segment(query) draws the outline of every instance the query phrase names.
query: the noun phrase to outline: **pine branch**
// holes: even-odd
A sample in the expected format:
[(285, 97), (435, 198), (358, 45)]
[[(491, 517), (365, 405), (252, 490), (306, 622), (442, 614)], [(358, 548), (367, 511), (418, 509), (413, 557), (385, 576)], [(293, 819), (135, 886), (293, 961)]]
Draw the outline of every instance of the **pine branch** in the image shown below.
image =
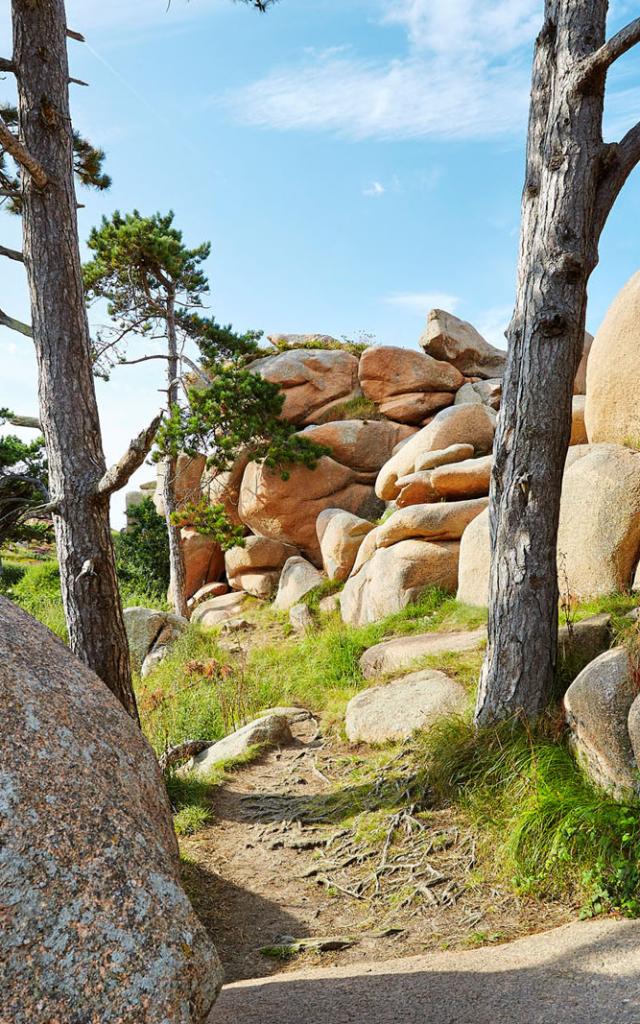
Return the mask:
[(0, 326), (3, 326), (29, 337), (33, 337), (32, 328), (28, 325), (10, 316), (0, 309)]
[(583, 61), (578, 68), (577, 79), (579, 85), (583, 85), (597, 75), (606, 72), (614, 62), (640, 42), (640, 18), (637, 18), (626, 26), (613, 36), (602, 46)]
[(132, 440), (128, 448), (116, 464), (110, 467), (99, 482), (97, 488), (97, 495), (107, 496), (124, 487), (132, 475), (143, 463), (150, 450), (162, 419), (162, 415), (158, 414), (147, 428)]
[(48, 183), (48, 177), (41, 165), (31, 156), (19, 140), (10, 130), (1, 116), (0, 119), (0, 144), (31, 176), (35, 184), (40, 188), (44, 188)]
[(0, 58), (0, 72), (13, 73), (15, 72), (15, 65), (13, 61), (5, 58)]
[(76, 31), (72, 30), (67, 27), (66, 32), (67, 37), (83, 43), (86, 42), (85, 37), (80, 33)]
[(19, 262), (24, 262), (24, 258), (22, 252), (9, 248), (0, 245), (0, 255)]
[(619, 194), (631, 173), (640, 161), (640, 122), (637, 122), (626, 134), (619, 143), (609, 144), (603, 148), (603, 170), (599, 185), (596, 199), (595, 216), (596, 229), (601, 233), (612, 208)]
[(7, 421), (10, 425), (20, 427), (41, 430), (41, 424), (39, 418), (28, 416), (22, 416), (16, 415), (7, 419)]

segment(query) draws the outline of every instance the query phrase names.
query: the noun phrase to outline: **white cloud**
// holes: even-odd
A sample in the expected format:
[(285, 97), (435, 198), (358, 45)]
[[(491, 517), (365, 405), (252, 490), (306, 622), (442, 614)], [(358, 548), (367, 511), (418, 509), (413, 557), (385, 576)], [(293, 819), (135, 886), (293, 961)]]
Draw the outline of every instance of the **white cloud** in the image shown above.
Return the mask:
[(502, 349), (507, 349), (507, 342), (505, 336), (505, 332), (510, 322), (513, 310), (513, 306), (504, 305), (499, 307), (492, 307), (479, 312), (471, 321), (482, 336), (493, 345)]
[(449, 293), (435, 292), (414, 292), (394, 293), (384, 298), (384, 302), (421, 316), (426, 316), (429, 311), (434, 308), (444, 309), (452, 313), (459, 306), (460, 298)]
[(154, 26), (160, 28), (172, 26), (190, 19), (202, 18), (212, 10), (221, 6), (222, 0), (173, 0), (168, 4), (166, 0), (99, 0), (67, 0), (66, 7), (68, 25), (80, 32), (106, 28), (123, 29), (133, 27)]
[(386, 191), (384, 185), (378, 181), (373, 181), (371, 184), (363, 189), (362, 193), (365, 197), (376, 198), (382, 196)]
[(344, 52), (305, 53), (298, 65), (278, 68), (226, 98), (230, 108), (243, 123), (282, 130), (298, 129), (323, 130), (355, 140), (371, 138), (390, 139), (426, 137), (447, 138), (486, 138), (525, 130), (530, 80), (531, 44), (541, 21), (542, 0), (447, 0), (446, 4), (427, 0), (379, 0), (382, 25), (398, 25), (406, 31), (406, 49), (388, 60), (373, 59)]

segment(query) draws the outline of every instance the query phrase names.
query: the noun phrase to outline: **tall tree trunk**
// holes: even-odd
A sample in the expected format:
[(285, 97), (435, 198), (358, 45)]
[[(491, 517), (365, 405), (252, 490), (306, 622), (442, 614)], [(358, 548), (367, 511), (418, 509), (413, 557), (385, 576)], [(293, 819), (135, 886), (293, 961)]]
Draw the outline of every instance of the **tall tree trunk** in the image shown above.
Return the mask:
[[(180, 527), (174, 525), (171, 518), (178, 508), (176, 497), (177, 459), (169, 456), (164, 460), (163, 497), (169, 540), (170, 582), (170, 591), (175, 613), (188, 618), (188, 611), (186, 593), (186, 576)], [(167, 371), (167, 391), (169, 412), (179, 399), (179, 365), (177, 345), (175, 314), (175, 293), (169, 292), (167, 304), (167, 332), (168, 350)]]
[(132, 716), (137, 719), (126, 636), (116, 576), (109, 520), (109, 495), (96, 490), (106, 471), (95, 392), (79, 250), (68, 86), (69, 76), (66, 43), (66, 20), (63, 0), (12, 0), (15, 63), (18, 91), (20, 136), (29, 152), (45, 170), (49, 181), (42, 189), (23, 171), (23, 214), (24, 256), (31, 298), (33, 337), (37, 357), (40, 416), (48, 456), (51, 498), (56, 504), (54, 518), (64, 606), (71, 649), (104, 680)]
[(547, 0), (544, 26), (536, 43), (522, 217), (516, 308), (508, 333), (509, 351), (497, 437), (490, 506), (492, 561), (490, 578), (488, 647), (481, 677), (475, 720), (481, 724), (517, 713), (533, 719), (544, 709), (552, 691), (557, 655), (558, 597), (556, 546), (563, 472), (570, 437), (573, 382), (583, 348), (588, 278), (597, 263), (600, 225), (597, 201), (601, 173), (604, 75), (587, 88), (575, 88), (576, 65), (604, 43), (608, 0)]

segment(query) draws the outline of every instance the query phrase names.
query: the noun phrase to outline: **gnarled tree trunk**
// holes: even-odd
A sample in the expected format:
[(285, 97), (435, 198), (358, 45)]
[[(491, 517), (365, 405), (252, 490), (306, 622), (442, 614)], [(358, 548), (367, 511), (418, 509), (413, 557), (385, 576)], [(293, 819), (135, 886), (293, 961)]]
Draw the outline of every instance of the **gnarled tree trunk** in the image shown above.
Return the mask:
[(103, 679), (133, 717), (138, 718), (132, 687), (127, 641), (116, 577), (109, 521), (109, 490), (97, 490), (106, 471), (95, 392), (79, 250), (68, 88), (69, 76), (66, 45), (66, 20), (63, 0), (12, 0), (15, 68), (18, 88), (20, 136), (22, 143), (46, 173), (47, 183), (41, 188), (27, 169), (22, 169), (24, 254), (31, 299), (33, 338), (37, 357), (40, 418), (47, 450), (64, 607), (72, 650)]
[(544, 709), (552, 691), (557, 655), (558, 594), (556, 548), (563, 471), (570, 437), (573, 382), (583, 347), (588, 279), (598, 260), (599, 237), (612, 204), (639, 155), (637, 126), (616, 146), (606, 146), (601, 138), (606, 69), (618, 54), (606, 56), (605, 35), (608, 0), (546, 0), (544, 26), (536, 43), (522, 217), (516, 308), (508, 333), (509, 351), (497, 437), (490, 506), (492, 561), (490, 578), (488, 647), (480, 684), (475, 720), (481, 724), (517, 713), (533, 719)]

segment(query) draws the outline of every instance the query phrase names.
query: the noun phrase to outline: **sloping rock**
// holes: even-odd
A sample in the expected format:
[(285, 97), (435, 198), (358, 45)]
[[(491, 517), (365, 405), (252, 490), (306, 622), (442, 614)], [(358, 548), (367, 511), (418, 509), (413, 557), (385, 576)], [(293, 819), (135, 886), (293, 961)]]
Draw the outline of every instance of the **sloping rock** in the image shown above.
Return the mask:
[(587, 371), (589, 357), (594, 338), (589, 332), (585, 332), (585, 338), (582, 357), (577, 371), (574, 383), (574, 395), (586, 395)]
[(331, 456), (335, 461), (360, 473), (375, 475), (391, 456), (395, 447), (398, 443), (414, 433), (413, 429), (399, 423), (391, 423), (384, 420), (342, 420), (308, 427), (301, 433), (316, 443), (331, 447)]
[(459, 540), (468, 526), (488, 505), (488, 498), (482, 498), (467, 501), (441, 502), (433, 504), (415, 505), (396, 511), (376, 529), (376, 548), (388, 547), (403, 540), (414, 538), (424, 538), (434, 541)]
[(356, 557), (351, 573), (352, 577), (356, 575), (362, 567), (373, 555), (377, 547), (377, 538), (380, 527), (376, 527), (366, 535), (359, 548)]
[[(206, 462), (205, 456), (192, 456), (185, 453), (179, 453), (177, 461), (175, 484), (175, 494), (178, 505), (191, 501), (197, 502), (201, 495), (201, 480)], [(156, 486), (152, 493), (152, 498), (158, 514), (164, 517), (165, 513), (163, 490), (166, 465), (163, 460), (157, 463), (157, 473)]]
[(421, 505), (437, 501), (439, 497), (432, 484), (430, 471), (421, 471), (397, 478), (396, 485), (399, 491), (395, 502), (398, 509), (416, 505)]
[(502, 378), (506, 364), (506, 352), (499, 350), (487, 342), (472, 325), (443, 310), (435, 309), (429, 313), (426, 329), (420, 340), (420, 344), (426, 353), (437, 359), (449, 361), (466, 376), (479, 377), (485, 379)]
[(243, 479), (240, 501), (240, 516), (254, 533), (292, 544), (318, 565), (321, 565), (321, 554), (316, 532), (316, 519), (325, 508), (339, 508), (366, 519), (379, 517), (383, 507), (376, 499), (372, 486), (356, 472), (328, 457), (321, 457), (315, 470), (299, 465), (290, 466), (288, 480), (282, 480), (282, 475), (254, 462), (248, 466)]
[(366, 650), (360, 658), (360, 668), (365, 679), (374, 678), (411, 667), (418, 659), (437, 654), (475, 650), (486, 641), (486, 628), (483, 627), (473, 631), (445, 632), (436, 632), (398, 637), (380, 643)]
[(488, 406), (496, 411), (500, 408), (502, 393), (502, 380), (499, 378), (465, 383), (457, 393), (455, 399), (455, 404), (483, 404)]
[(278, 540), (257, 536), (246, 537), (244, 546), (236, 546), (225, 553), (225, 567), (230, 586), (234, 590), (242, 590), (256, 597), (263, 599), (269, 598), (276, 591), (282, 567), (288, 559), (299, 553), (295, 547)]
[(224, 595), (229, 592), (229, 588), (226, 583), (220, 581), (207, 584), (200, 588), (187, 602), (189, 610), (192, 612), (195, 608), (205, 600)]
[(179, 616), (166, 612), (138, 606), (125, 609), (123, 613), (132, 665), (136, 671), (140, 671), (143, 663), (149, 653), (158, 643), (162, 646), (166, 647), (176, 640), (188, 626), (187, 620)]
[(314, 349), (293, 349), (282, 353), (254, 361), (250, 366), (251, 370), (282, 389), (286, 395), (281, 417), (291, 423), (307, 424), (315, 422), (337, 402), (359, 393), (358, 378), (358, 359), (346, 351)]
[(420, 392), (393, 396), (379, 403), (379, 411), (385, 416), (392, 420), (405, 424), (423, 424), (429, 421), (435, 413), (453, 404), (454, 400), (454, 393), (440, 392)]
[(449, 362), (439, 361), (431, 356), (400, 347), (379, 345), (369, 348), (362, 354), (359, 365), (359, 376), (360, 384), (365, 395), (376, 403), (382, 403), (395, 396), (418, 393), (433, 392), (455, 392), (465, 382), (462, 374)]
[(202, 534), (190, 527), (185, 527), (180, 530), (182, 550), (185, 568), (185, 595), (187, 599), (191, 597), (207, 583), (218, 582), (224, 571), (224, 555), (219, 544), (210, 537)]
[(205, 601), (196, 608), (191, 618), (191, 622), (206, 628), (214, 628), (226, 621), (235, 617), (247, 600), (247, 594), (243, 593), (231, 593), (210, 599)]
[(488, 604), (488, 594), (490, 563), (489, 509), (487, 508), (472, 521), (463, 534), (460, 549), (457, 600), (468, 605), (483, 607)]
[(3, 918), (0, 939), (3, 984), (1, 1017), (12, 1024), (95, 1021), (105, 1024), (144, 1020), (145, 1024), (205, 1024), (223, 978), (217, 955), (180, 884), (179, 859), (164, 782), (154, 754), (137, 726), (106, 687), (53, 634), (4, 598), (0, 598), (0, 684), (3, 696), (2, 770), (0, 780)]
[(348, 512), (334, 509), (326, 509), (318, 516), (316, 527), (322, 555), (323, 568), (329, 579), (346, 580), (352, 569), (359, 549), (366, 535), (374, 529), (373, 524)]
[(231, 469), (225, 472), (220, 472), (211, 467), (204, 470), (201, 483), (202, 491), (211, 505), (222, 505), (227, 516), (233, 525), (242, 525), (238, 510), (242, 480), (244, 473), (249, 461), (249, 454), (243, 454), (237, 457)]
[(281, 610), (287, 610), (299, 602), (304, 595), (318, 586), (324, 581), (324, 577), (312, 564), (301, 557), (295, 556), (288, 559), (282, 570), (277, 594), (274, 603), (274, 608)]
[(568, 689), (564, 699), (565, 712), (577, 754), (595, 783), (618, 796), (634, 791), (638, 776), (627, 722), (632, 705), (637, 695), (637, 689), (626, 650), (617, 648), (600, 655), (582, 671)]
[(588, 359), (586, 391), (585, 424), (590, 443), (611, 442), (624, 444), (640, 437), (640, 317), (640, 271), (632, 277), (616, 297), (595, 337)]
[(438, 467), (431, 472), (431, 483), (438, 497), (450, 500), (478, 498), (488, 495), (494, 456), (489, 455), (481, 458), (466, 460), (456, 464)]
[(435, 670), (422, 670), (383, 686), (371, 688), (356, 695), (347, 705), (345, 723), (347, 738), (354, 743), (368, 743), (373, 744), (409, 738), (417, 729), (424, 730), (446, 715), (463, 713), (468, 702), (465, 690), (458, 682)]
[(377, 549), (358, 571), (353, 573), (346, 582), (340, 597), (342, 619), (350, 625), (358, 626), (378, 621), (418, 600), (427, 588), (436, 586), (450, 592), (455, 592), (457, 581), (459, 545), (456, 541), (438, 544), (420, 540), (405, 540), (390, 547)]
[(582, 395), (578, 395), (573, 397), (572, 406), (572, 424), (570, 440), (570, 446), (587, 444), (587, 436), (585, 424), (585, 410), (586, 398)]
[[(376, 495), (385, 500), (394, 500), (399, 494), (398, 479), (419, 470), (459, 461), (469, 455), (469, 447), (474, 447), (470, 454), (485, 454), (491, 451), (495, 432), (496, 416), (494, 411), (483, 405), (464, 404), (446, 409), (436, 415), (430, 424), (413, 436), (382, 468), (376, 481)], [(433, 456), (432, 465), (424, 458), (429, 455)]]
[(254, 746), (271, 745), (285, 745), (293, 740), (286, 715), (270, 714), (251, 722), (225, 738), (213, 744), (187, 762), (184, 771), (206, 778), (213, 768), (226, 762), (242, 757)]

